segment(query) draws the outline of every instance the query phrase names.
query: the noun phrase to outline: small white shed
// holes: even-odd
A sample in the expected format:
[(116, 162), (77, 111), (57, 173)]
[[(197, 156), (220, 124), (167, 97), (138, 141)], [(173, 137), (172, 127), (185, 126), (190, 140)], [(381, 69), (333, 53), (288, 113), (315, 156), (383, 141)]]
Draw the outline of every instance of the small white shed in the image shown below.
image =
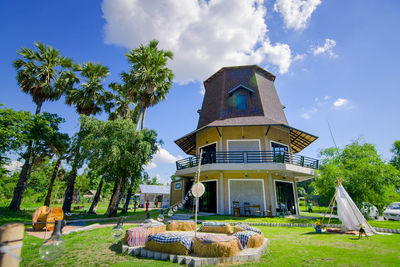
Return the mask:
[(159, 185), (139, 185), (137, 189), (136, 194), (140, 194), (139, 200), (140, 202), (140, 206), (145, 208), (145, 204), (148, 199), (149, 201), (149, 208), (155, 208), (155, 203), (157, 199), (157, 207), (160, 208), (168, 208), (170, 203), (170, 190), (169, 186)]

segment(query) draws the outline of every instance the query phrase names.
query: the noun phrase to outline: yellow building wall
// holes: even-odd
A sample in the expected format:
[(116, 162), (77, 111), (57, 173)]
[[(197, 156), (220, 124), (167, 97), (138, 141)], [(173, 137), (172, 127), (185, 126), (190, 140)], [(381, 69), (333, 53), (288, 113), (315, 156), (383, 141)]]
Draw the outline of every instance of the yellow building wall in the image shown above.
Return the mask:
[[(199, 153), (201, 147), (212, 144), (212, 143), (216, 143), (217, 151), (228, 151), (228, 147), (227, 140), (254, 139), (260, 140), (260, 151), (270, 150), (270, 141), (274, 141), (290, 146), (290, 141), (289, 130), (282, 127), (277, 127), (271, 126), (270, 130), (268, 131), (268, 126), (244, 126), (242, 127), (218, 127), (219, 133), (218, 132), (216, 127), (207, 128), (197, 133), (196, 138), (197, 149), (197, 153)], [(265, 135), (267, 131), (268, 132), (267, 138)], [(220, 133), (222, 137), (220, 137), (219, 132)]]
[[(182, 200), (183, 199), (184, 185), (184, 180), (179, 180), (177, 181), (171, 182), (170, 202), (170, 205), (172, 205)], [(177, 183), (181, 183), (181, 188), (179, 189), (175, 189), (175, 184)]]

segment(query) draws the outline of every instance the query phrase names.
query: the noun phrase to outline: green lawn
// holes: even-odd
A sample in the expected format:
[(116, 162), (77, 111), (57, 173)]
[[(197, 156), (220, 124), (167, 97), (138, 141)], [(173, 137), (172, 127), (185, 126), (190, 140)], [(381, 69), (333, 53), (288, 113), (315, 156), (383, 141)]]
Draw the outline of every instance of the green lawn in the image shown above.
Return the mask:
[[(270, 241), (270, 246), (259, 262), (255, 263), (248, 263), (241, 266), (364, 266), (393, 266), (398, 265), (400, 258), (398, 245), (400, 241), (400, 235), (373, 235), (368, 241), (365, 237), (359, 240), (354, 236), (331, 234), (316, 234), (312, 228), (303, 228), (259, 227)], [(75, 233), (64, 236), (65, 250), (63, 256), (51, 263), (44, 262), (38, 258), (38, 250), (43, 240), (26, 235), (22, 252), (23, 261), (21, 266), (105, 266), (111, 265), (116, 266), (180, 266), (169, 262), (143, 259), (120, 254), (120, 244), (109, 235), (111, 227), (84, 232)]]

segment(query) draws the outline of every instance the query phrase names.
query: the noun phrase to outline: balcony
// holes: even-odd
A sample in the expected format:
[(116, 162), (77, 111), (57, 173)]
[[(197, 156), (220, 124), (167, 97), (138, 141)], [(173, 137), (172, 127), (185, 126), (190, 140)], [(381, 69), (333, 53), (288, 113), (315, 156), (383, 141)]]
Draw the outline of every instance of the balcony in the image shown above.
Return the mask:
[[(289, 164), (312, 169), (318, 169), (319, 165), (319, 160), (287, 152), (265, 151), (231, 151), (229, 152), (211, 152), (203, 153), (201, 163), (201, 165), (214, 164), (235, 164), (276, 163), (280, 163)], [(199, 160), (199, 156), (195, 156), (179, 160), (176, 163), (177, 170), (181, 170), (198, 166)]]

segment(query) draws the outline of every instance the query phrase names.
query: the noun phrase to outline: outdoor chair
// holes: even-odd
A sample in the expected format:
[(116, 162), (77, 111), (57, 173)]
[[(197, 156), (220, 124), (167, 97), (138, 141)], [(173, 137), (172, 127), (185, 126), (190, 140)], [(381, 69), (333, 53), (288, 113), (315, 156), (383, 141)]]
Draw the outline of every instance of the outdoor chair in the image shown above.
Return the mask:
[(259, 205), (254, 205), (253, 207), (253, 211), (254, 215), (259, 214), (260, 217), (262, 217), (262, 215), (261, 206)]
[(239, 217), (240, 217), (240, 212), (239, 201), (233, 201), (233, 212), (234, 216)]
[(251, 211), (250, 204), (249, 202), (244, 202), (244, 215), (245, 217), (248, 212), (249, 216), (251, 215)]

